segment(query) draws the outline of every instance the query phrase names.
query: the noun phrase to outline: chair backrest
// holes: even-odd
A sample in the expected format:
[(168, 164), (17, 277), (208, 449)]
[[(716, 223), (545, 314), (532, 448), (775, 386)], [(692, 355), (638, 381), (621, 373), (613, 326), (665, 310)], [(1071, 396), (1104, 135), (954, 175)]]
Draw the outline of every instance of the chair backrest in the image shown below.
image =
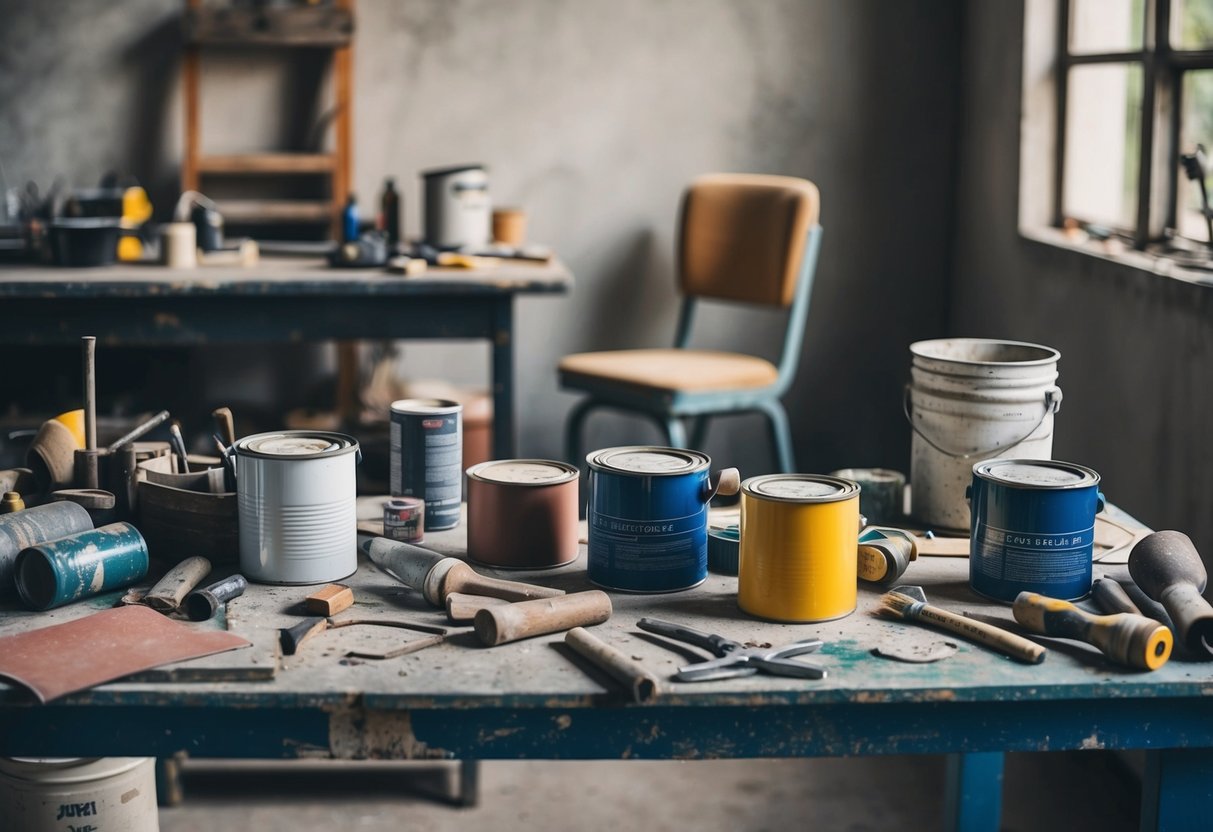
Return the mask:
[(787, 308), (794, 299), (810, 228), (819, 222), (820, 199), (817, 187), (807, 180), (788, 176), (716, 173), (695, 178), (684, 194), (681, 211), (678, 260), (680, 290), (687, 296), (767, 304)]

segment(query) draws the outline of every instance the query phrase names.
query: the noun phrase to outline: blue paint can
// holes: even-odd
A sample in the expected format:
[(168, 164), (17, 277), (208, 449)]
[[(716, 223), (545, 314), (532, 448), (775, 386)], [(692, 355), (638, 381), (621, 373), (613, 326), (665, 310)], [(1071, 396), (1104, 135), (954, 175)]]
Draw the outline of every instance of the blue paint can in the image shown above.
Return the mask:
[(993, 599), (1011, 603), (1021, 591), (1031, 592), (1071, 601), (1088, 595), (1091, 587), (1095, 516), (1104, 508), (1104, 499), (1099, 490), (1100, 477), (1094, 470), (1080, 465), (1058, 461), (1026, 460), (988, 460), (974, 465), (970, 492), (971, 518), (970, 586), (974, 591)]
[(599, 450), (586, 457), (589, 465), (588, 544), (588, 578), (594, 583), (608, 589), (645, 593), (671, 592), (691, 588), (705, 581), (707, 574), (707, 530), (708, 504), (714, 493), (736, 493), (740, 483), (736, 469), (726, 469), (713, 476), (709, 473), (711, 461), (707, 455), (692, 450), (647, 446), (631, 446)]
[(140, 532), (131, 523), (119, 522), (29, 547), (19, 553), (15, 568), (15, 580), (18, 592), (24, 604), (31, 609), (45, 610), (133, 584), (147, 575), (149, 561), (148, 548)]

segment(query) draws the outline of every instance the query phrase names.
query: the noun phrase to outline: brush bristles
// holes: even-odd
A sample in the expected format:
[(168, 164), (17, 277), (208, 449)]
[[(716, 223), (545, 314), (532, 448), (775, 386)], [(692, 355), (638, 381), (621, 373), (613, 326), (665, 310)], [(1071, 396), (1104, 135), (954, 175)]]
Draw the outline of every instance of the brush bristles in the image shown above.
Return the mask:
[(877, 612), (890, 618), (903, 619), (912, 617), (919, 611), (914, 607), (920, 603), (910, 596), (897, 592), (887, 592), (881, 598), (881, 606)]

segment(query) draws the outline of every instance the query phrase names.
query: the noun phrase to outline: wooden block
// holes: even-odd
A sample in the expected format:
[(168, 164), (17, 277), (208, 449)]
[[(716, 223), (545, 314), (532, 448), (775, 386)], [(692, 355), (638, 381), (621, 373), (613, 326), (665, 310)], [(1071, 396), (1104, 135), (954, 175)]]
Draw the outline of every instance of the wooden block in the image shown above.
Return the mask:
[(354, 602), (354, 597), (352, 591), (348, 586), (337, 584), (330, 584), (305, 598), (305, 606), (308, 612), (314, 615), (326, 616), (332, 616), (350, 607)]

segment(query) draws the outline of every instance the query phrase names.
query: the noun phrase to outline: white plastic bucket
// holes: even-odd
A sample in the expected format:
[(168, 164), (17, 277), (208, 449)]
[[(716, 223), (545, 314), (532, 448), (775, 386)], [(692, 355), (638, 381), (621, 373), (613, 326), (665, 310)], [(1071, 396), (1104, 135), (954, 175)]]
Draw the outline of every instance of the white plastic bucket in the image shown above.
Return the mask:
[(912, 366), (905, 404), (906, 414), (913, 430), (911, 469), (911, 516), (932, 527), (958, 530), (970, 528), (970, 514), (964, 491), (971, 482), (973, 464), (988, 458), (1051, 459), (1054, 416), (1062, 402), (1062, 391), (1056, 384), (1060, 352), (1049, 347), (1023, 342), (958, 338), (922, 341), (911, 344)]
[(25, 832), (64, 832), (69, 829), (120, 830), (124, 832), (155, 832), (159, 830), (153, 758), (14, 758), (0, 758), (0, 827)]

